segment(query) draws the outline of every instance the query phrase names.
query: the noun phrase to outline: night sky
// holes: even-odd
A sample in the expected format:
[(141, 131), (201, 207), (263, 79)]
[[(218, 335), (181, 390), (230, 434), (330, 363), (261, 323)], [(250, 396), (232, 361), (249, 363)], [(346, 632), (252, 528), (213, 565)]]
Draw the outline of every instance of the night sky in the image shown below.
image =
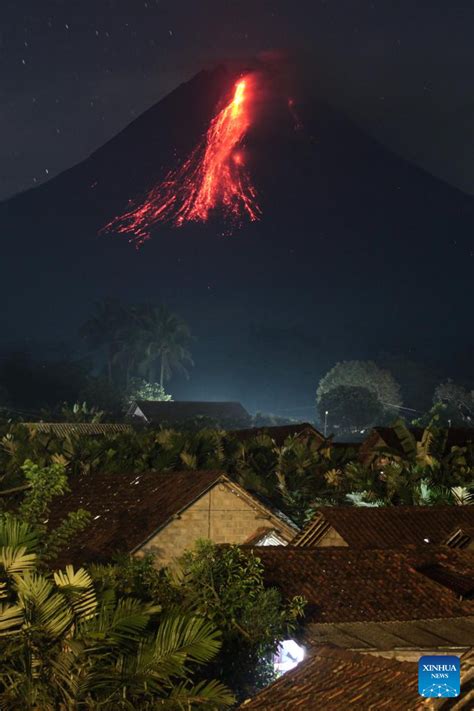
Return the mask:
[[(472, 386), (472, 267), (474, 260), (474, 105), (472, 98), (474, 9), (472, 3), (250, 0), (138, 1), (8, 2), (2, 4), (2, 86), (0, 199), (42, 185), (21, 198), (0, 205), (0, 229), (5, 239), (0, 284), (0, 353), (22, 347), (42, 356), (52, 344), (78, 354), (78, 328), (100, 298), (117, 297), (126, 303), (163, 302), (186, 318), (196, 339), (192, 348), (196, 365), (190, 381), (174, 379), (169, 386), (177, 399), (239, 399), (250, 409), (302, 416), (312, 411), (317, 381), (338, 360), (364, 358), (398, 369), (401, 377), (435, 383), (450, 376)], [(261, 101), (245, 149), (263, 211), (262, 220), (242, 227), (229, 237), (217, 222), (174, 230), (164, 227), (138, 252), (120, 236), (98, 238), (99, 229), (163, 176), (177, 155), (183, 160), (206, 130), (224, 90), (228, 92), (234, 79), (211, 70), (218, 65), (245, 66), (256, 58), (266, 67), (269, 103)], [(287, 91), (292, 83), (304, 129), (298, 132), (287, 108)], [(269, 57), (277, 57), (282, 75), (270, 91)], [(78, 168), (48, 183), (55, 176), (78, 163)]]
[(105, 0), (23, 0), (3, 0), (0, 37), (2, 111), (0, 117), (0, 198), (40, 183), (84, 158), (165, 94), (204, 67), (227, 58), (251, 57), (268, 50), (288, 50), (304, 68), (315, 92), (344, 108), (374, 135), (407, 157), (467, 191), (474, 192), (474, 105), (472, 99), (474, 5), (470, 2), (423, 1), (309, 0)]

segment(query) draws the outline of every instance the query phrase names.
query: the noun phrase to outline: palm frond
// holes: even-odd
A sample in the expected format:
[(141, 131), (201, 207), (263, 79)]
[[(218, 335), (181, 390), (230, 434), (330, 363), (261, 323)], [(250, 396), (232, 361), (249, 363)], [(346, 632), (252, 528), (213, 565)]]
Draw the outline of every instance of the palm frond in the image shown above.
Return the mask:
[(153, 643), (153, 668), (158, 666), (161, 675), (172, 676), (181, 672), (187, 663), (205, 663), (211, 660), (221, 648), (220, 632), (209, 622), (201, 618), (185, 616), (170, 616), (161, 621)]
[(217, 680), (203, 681), (191, 687), (188, 683), (184, 682), (174, 687), (168, 699), (161, 702), (160, 707), (165, 708), (176, 708), (176, 704), (180, 704), (182, 709), (191, 709), (197, 707), (214, 711), (217, 709), (224, 709), (229, 707), (235, 703), (235, 698), (226, 686)]
[(0, 565), (4, 570), (7, 575), (11, 575), (20, 574), (35, 568), (37, 563), (37, 558), (36, 554), (27, 552), (27, 547), (23, 545), (17, 547), (11, 546), (3, 546), (0, 550)]
[(18, 632), (24, 622), (24, 610), (22, 606), (15, 604), (0, 604), (0, 636), (10, 635)]

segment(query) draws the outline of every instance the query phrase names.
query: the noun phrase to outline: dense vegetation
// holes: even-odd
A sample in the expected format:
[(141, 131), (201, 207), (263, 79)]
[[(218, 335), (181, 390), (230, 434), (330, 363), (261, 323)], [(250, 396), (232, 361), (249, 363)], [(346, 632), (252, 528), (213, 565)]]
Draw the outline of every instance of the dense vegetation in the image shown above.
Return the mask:
[(206, 429), (198, 431), (145, 429), (98, 437), (89, 437), (72, 434), (66, 437), (34, 431), (20, 424), (3, 425), (0, 453), (0, 488), (6, 490), (28, 486), (26, 462), (31, 461), (39, 466), (62, 465), (71, 477), (80, 472), (130, 473), (151, 470), (175, 471), (179, 470), (216, 469), (224, 471), (246, 487), (269, 499), (300, 525), (306, 520), (315, 506), (323, 504), (371, 503), (404, 504), (448, 502), (453, 503), (467, 498), (474, 481), (474, 450), (472, 444), (447, 447), (447, 431), (435, 420), (430, 423), (419, 442), (400, 419), (394, 425), (393, 432), (398, 446), (391, 449), (379, 446), (374, 452), (359, 451), (352, 445), (341, 446), (310, 436), (289, 436), (280, 447), (265, 432), (241, 442), (236, 436), (221, 430)]
[(71, 511), (53, 531), (47, 528), (49, 509), (54, 497), (68, 490), (70, 479), (81, 472), (91, 476), (100, 471), (118, 474), (151, 470), (173, 472), (178, 470), (220, 469), (285, 512), (301, 526), (318, 505), (470, 504), (474, 479), (474, 446), (447, 446), (447, 432), (435, 417), (417, 440), (401, 419), (393, 424), (392, 448), (376, 445), (369, 449), (338, 445), (310, 434), (288, 437), (280, 447), (265, 432), (242, 440), (235, 434), (218, 429), (191, 430), (145, 429), (95, 437), (72, 435), (61, 437), (16, 423), (4, 423), (0, 432), (0, 677), (0, 707), (12, 709), (80, 709), (225, 708), (255, 692), (273, 678), (272, 655), (282, 639), (297, 633), (305, 602), (302, 598), (284, 600), (279, 591), (265, 587), (259, 556), (234, 546), (216, 546), (202, 540), (172, 568), (157, 570), (152, 555), (139, 559), (125, 557), (85, 569), (55, 570), (51, 561), (90, 519), (87, 510)]

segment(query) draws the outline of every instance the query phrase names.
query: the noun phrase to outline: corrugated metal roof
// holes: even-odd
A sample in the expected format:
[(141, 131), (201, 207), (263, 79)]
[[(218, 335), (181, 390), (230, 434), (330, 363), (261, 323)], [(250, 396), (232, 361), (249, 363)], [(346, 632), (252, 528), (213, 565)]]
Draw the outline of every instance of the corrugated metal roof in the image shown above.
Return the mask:
[(442, 651), (455, 648), (468, 649), (474, 645), (474, 616), (467, 617), (418, 620), (410, 621), (364, 622), (328, 624), (311, 623), (307, 628), (304, 639), (311, 644), (330, 644), (355, 651), (363, 651), (374, 650), (382, 651), (389, 650), (430, 649)]

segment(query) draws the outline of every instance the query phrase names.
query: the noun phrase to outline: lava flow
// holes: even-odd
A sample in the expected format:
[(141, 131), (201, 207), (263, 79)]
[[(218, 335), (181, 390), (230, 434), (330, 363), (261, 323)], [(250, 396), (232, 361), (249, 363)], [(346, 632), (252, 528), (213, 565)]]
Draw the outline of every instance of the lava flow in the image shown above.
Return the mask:
[(107, 232), (111, 231), (128, 234), (131, 240), (139, 245), (149, 238), (152, 227), (159, 223), (169, 223), (178, 228), (188, 222), (206, 222), (213, 212), (220, 209), (224, 217), (238, 224), (244, 216), (253, 221), (257, 220), (260, 214), (255, 191), (244, 165), (244, 158), (240, 148), (251, 123), (249, 108), (249, 89), (251, 85), (251, 77), (245, 77), (236, 83), (232, 99), (212, 120), (204, 138), (187, 159), (178, 169), (170, 172), (160, 184), (151, 189), (144, 200), (122, 215), (115, 218), (104, 228)]

